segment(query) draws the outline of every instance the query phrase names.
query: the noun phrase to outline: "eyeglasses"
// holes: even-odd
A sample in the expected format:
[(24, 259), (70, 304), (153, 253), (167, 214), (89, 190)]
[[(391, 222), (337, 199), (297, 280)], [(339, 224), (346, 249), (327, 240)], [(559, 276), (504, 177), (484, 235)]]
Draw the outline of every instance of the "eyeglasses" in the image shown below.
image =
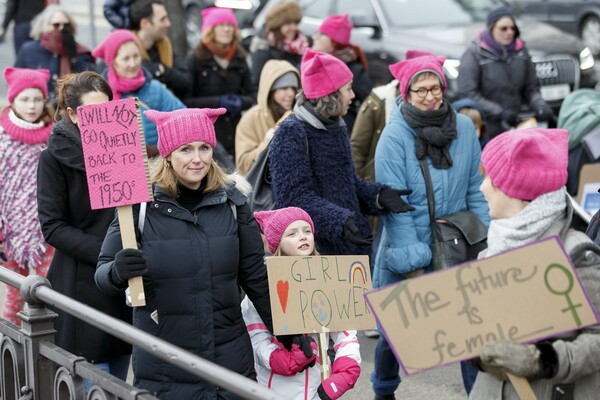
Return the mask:
[(513, 32), (517, 31), (515, 26), (502, 26), (497, 28), (503, 32), (509, 30), (509, 29)]
[(70, 29), (71, 28), (71, 24), (68, 22), (64, 23), (52, 23), (53, 28), (56, 30), (60, 30), (64, 28)]
[(439, 86), (435, 86), (429, 89), (424, 88), (420, 88), (416, 90), (409, 89), (409, 91), (415, 93), (421, 98), (426, 98), (427, 95), (430, 91), (433, 96), (439, 96), (442, 92), (442, 88)]

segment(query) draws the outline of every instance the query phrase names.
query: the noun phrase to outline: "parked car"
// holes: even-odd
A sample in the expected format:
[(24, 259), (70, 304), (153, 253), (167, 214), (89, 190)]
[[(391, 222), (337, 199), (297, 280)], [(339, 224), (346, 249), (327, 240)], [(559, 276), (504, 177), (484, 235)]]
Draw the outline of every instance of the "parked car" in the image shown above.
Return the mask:
[(550, 24), (564, 31), (578, 36), (594, 55), (600, 54), (600, 1), (596, 0), (511, 0), (509, 2), (517, 15), (525, 15), (537, 20)]
[[(350, 40), (355, 44), (361, 46), (369, 61), (369, 73), (376, 84), (387, 83), (391, 78), (387, 65), (403, 59), (407, 49), (420, 49), (448, 57), (444, 66), (448, 85), (447, 95), (452, 101), (457, 93), (456, 81), (461, 56), (477, 34), (485, 28), (485, 20), (489, 10), (503, 3), (494, 0), (297, 0), (303, 10), (304, 16), (299, 28), (309, 36), (316, 31), (325, 17), (333, 14), (348, 13), (355, 27)], [(554, 107), (558, 107), (566, 95), (581, 87), (594, 87), (597, 82), (593, 55), (577, 37), (563, 32), (552, 26), (524, 16), (517, 19), (522, 39), (526, 42), (534, 63), (541, 86), (542, 96)], [(264, 17), (269, 8), (281, 0), (269, 0), (254, 18), (253, 26), (258, 31), (264, 23)]]

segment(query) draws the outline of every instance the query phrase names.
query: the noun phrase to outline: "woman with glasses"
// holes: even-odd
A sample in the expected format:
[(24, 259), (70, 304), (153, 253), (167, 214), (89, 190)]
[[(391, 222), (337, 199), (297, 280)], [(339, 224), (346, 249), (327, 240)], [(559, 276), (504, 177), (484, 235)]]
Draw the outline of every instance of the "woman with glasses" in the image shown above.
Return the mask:
[(63, 7), (56, 5), (49, 5), (33, 19), (30, 37), (35, 40), (25, 43), (18, 52), (15, 67), (35, 69), (49, 69), (51, 77), (48, 86), (51, 106), (55, 106), (56, 102), (55, 85), (57, 79), (67, 74), (91, 70), (95, 70), (95, 61), (89, 50), (75, 41), (76, 27), (74, 20)]
[[(444, 58), (420, 51), (408, 51), (405, 60), (390, 66), (390, 70), (399, 83), (401, 100), (396, 104), (379, 140), (375, 155), (375, 176), (377, 183), (394, 188), (405, 188), (413, 192), (407, 196), (407, 203), (415, 209), (412, 213), (386, 213), (381, 216), (382, 232), (375, 261), (373, 287), (380, 287), (420, 275), (430, 270), (432, 255), (430, 248), (431, 240), (431, 226), (425, 180), (420, 167), (420, 159), (425, 161), (430, 172), (435, 206), (435, 215), (439, 217), (464, 210), (471, 210), (484, 224), (489, 225), (488, 206), (479, 188), (483, 179), (479, 170), (481, 151), (472, 122), (465, 116), (457, 114), (450, 103), (444, 97), (446, 86), (443, 70)], [(371, 378), (376, 399), (394, 399), (394, 393), (400, 383), (398, 363), (384, 337), (380, 335), (375, 352), (375, 366)], [(465, 379), (465, 386), (469, 389), (475, 377)]]
[(520, 108), (524, 102), (534, 111), (537, 119), (555, 126), (555, 117), (552, 109), (542, 98), (536, 71), (524, 43), (519, 37), (520, 32), (510, 9), (502, 6), (491, 11), (487, 18), (487, 29), (479, 33), (471, 45), (462, 56), (459, 69), (458, 84), (459, 97), (473, 99), (482, 107), (486, 115), (486, 133), (490, 139), (502, 132), (518, 125)]

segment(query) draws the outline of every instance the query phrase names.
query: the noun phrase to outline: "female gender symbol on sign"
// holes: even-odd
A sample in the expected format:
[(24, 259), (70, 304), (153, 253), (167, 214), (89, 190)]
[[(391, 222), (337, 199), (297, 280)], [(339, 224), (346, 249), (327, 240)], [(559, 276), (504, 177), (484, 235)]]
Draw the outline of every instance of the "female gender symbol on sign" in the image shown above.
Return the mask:
[[(581, 321), (577, 312), (576, 308), (583, 307), (581, 303), (577, 304), (573, 304), (569, 295), (573, 287), (574, 283), (573, 277), (569, 269), (559, 264), (552, 264), (547, 267), (545, 272), (544, 279), (546, 286), (550, 292), (556, 295), (564, 295), (566, 299), (568, 306), (564, 309), (562, 309), (563, 313), (570, 311), (573, 315), (575, 322), (578, 327), (582, 325)], [(563, 273), (567, 280), (567, 287), (562, 291), (556, 289), (555, 287), (551, 286), (549, 277), (550, 273), (554, 269), (556, 269)]]

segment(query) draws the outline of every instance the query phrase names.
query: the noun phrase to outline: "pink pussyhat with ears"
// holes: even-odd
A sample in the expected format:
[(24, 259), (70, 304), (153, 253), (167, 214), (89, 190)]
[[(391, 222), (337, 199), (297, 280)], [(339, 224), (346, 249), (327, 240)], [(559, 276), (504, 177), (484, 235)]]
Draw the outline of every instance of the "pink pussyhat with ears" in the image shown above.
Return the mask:
[(109, 68), (112, 68), (113, 62), (121, 45), (129, 41), (133, 41), (139, 46), (136, 36), (131, 31), (122, 29), (111, 31), (102, 42), (92, 51), (92, 55), (103, 60)]
[(314, 224), (309, 214), (301, 208), (295, 207), (289, 207), (275, 210), (254, 212), (254, 216), (263, 231), (268, 246), (271, 253), (275, 253), (281, 241), (284, 232), (291, 223), (298, 220), (302, 220), (309, 223), (314, 234)]
[(566, 184), (568, 175), (567, 167), (568, 163), (568, 131), (561, 129), (547, 129), (534, 128), (530, 129), (521, 129), (505, 132), (495, 137), (484, 147), (481, 158), (484, 170), (494, 186), (510, 197), (522, 200), (530, 201), (542, 195), (559, 189)]
[(161, 156), (166, 157), (177, 148), (185, 144), (197, 141), (201, 141), (209, 144), (212, 148), (216, 148), (216, 138), (214, 124), (218, 117), (226, 112), (225, 108), (212, 109), (210, 108), (190, 108), (167, 112), (162, 112), (154, 110), (150, 110), (144, 111), (144, 115), (156, 124), (158, 135), (158, 142), (157, 146)]
[(4, 77), (8, 86), (8, 93), (7, 95), (9, 103), (12, 103), (15, 98), (24, 90), (30, 88), (36, 88), (42, 91), (44, 98), (48, 100), (48, 82), (50, 78), (50, 71), (46, 69), (32, 69), (8, 67), (4, 71)]
[(306, 98), (310, 100), (324, 97), (335, 92), (353, 79), (353, 74), (344, 62), (340, 60), (336, 57), (325, 53), (314, 51), (310, 48), (306, 50), (301, 63), (301, 83)]
[(351, 31), (353, 27), (353, 25), (348, 16), (348, 14), (344, 14), (340, 15), (333, 15), (325, 19), (321, 25), (318, 30), (321, 33), (326, 35), (336, 42), (340, 44), (345, 46), (350, 44)]
[(415, 75), (425, 72), (431, 72), (439, 77), (444, 93), (447, 86), (444, 74), (443, 67), (446, 58), (433, 55), (430, 53), (418, 50), (409, 50), (406, 54), (406, 59), (397, 63), (390, 65), (389, 69), (392, 74), (398, 81), (400, 85), (401, 97), (406, 100), (408, 95), (409, 85)]
[(201, 31), (204, 32), (208, 29), (214, 26), (227, 23), (233, 25), (237, 30), (238, 24), (232, 9), (227, 8), (213, 7), (202, 9), (201, 13), (203, 18), (202, 23)]

